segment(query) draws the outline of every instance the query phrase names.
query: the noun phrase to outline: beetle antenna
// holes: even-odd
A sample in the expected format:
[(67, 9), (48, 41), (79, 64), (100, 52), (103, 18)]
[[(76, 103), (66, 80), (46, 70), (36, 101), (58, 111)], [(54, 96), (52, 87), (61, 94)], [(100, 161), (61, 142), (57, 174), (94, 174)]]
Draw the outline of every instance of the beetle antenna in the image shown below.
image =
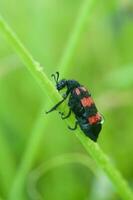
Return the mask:
[(57, 83), (59, 79), (59, 72), (56, 72), (57, 76)]
[[(55, 74), (52, 74), (51, 77), (53, 77), (57, 85), (59, 77), (59, 72), (57, 72), (56, 71), (56, 75)], [(55, 76), (57, 75), (58, 76), (57, 77)]]
[(52, 73), (51, 78), (52, 76), (57, 84), (57, 81), (54, 73), (53, 75)]

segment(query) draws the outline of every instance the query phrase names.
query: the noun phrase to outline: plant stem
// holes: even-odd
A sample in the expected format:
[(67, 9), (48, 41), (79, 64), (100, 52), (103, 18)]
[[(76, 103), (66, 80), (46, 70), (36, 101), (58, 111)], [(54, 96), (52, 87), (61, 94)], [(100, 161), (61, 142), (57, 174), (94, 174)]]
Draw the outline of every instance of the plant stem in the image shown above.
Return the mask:
[(99, 167), (103, 169), (104, 172), (109, 178), (112, 182), (116, 188), (118, 192), (122, 199), (129, 200), (133, 200), (133, 194), (125, 179), (123, 178), (121, 174), (110, 161), (108, 157), (102, 150), (97, 143), (95, 143), (91, 140), (86, 137), (79, 131), (76, 135), (87, 151), (95, 161)]
[[(43, 134), (44, 136), (44, 131), (47, 121), (45, 120), (44, 119), (40, 113), (39, 111), (39, 117), (37, 117), (37, 120), (30, 137), (32, 138), (28, 141), (27, 147), (25, 151), (23, 156), (22, 156), (20, 165), (17, 170), (10, 192), (9, 197), (9, 199), (14, 200), (19, 200), (23, 199), (22, 194), (24, 187), (25, 182), (27, 178), (28, 173), (30, 170), (36, 157), (38, 151), (37, 151), (42, 140)], [(41, 110), (42, 112), (42, 109)]]
[(59, 63), (59, 67), (62, 71), (61, 70), (62, 74), (66, 74), (66, 73), (68, 70), (68, 66), (70, 66), (70, 63), (74, 55), (76, 48), (78, 44), (79, 39), (82, 33), (83, 33), (86, 26), (86, 22), (87, 22), (87, 26), (90, 19), (93, 8), (94, 8), (98, 1), (96, 0), (85, 0), (82, 5), (79, 11), (79, 14), (77, 20), (73, 29), (72, 33), (70, 33), (70, 36), (68, 42), (66, 46), (62, 57)]
[(54, 99), (55, 97), (56, 101), (59, 101), (61, 99), (60, 95), (56, 95), (55, 90), (53, 85), (49, 79), (47, 79), (47, 77), (45, 73), (43, 73), (43, 69), (40, 65), (39, 62), (35, 61), (31, 55), (28, 51), (20, 41), (16, 35), (5, 22), (3, 18), (0, 15), (0, 32), (3, 33), (4, 36), (14, 49), (21, 58), (24, 63), (29, 71), (30, 71), (33, 76), (39, 83), (43, 90), (44, 90), (45, 94), (47, 94), (46, 90), (50, 90), (51, 92), (51, 97), (52, 99), (54, 95)]
[(13, 177), (15, 173), (15, 168), (14, 157), (12, 156), (12, 152), (10, 150), (9, 145), (6, 140), (5, 135), (5, 133), (2, 127), (0, 125), (0, 174), (2, 185), (2, 190), (4, 195), (7, 196), (8, 191), (10, 187), (12, 180)]
[[(44, 120), (40, 114), (37, 120), (32, 133), (25, 152), (22, 158), (22, 161), (20, 165), (12, 186), (10, 194), (10, 199), (14, 200), (20, 198), (22, 191), (24, 186), (23, 186), (28, 173), (35, 159), (36, 154), (43, 136), (45, 131), (44, 128), (47, 124), (49, 119), (45, 118)], [(86, 21), (91, 15), (90, 11), (94, 4), (95, 0), (89, 1), (91, 0), (84, 0), (80, 9), (79, 8), (79, 13), (75, 24), (72, 32), (67, 43), (65, 50), (59, 65), (59, 70), (61, 74), (65, 74), (70, 68), (70, 61), (72, 60), (74, 52), (75, 52), (76, 48), (75, 48), (80, 39), (82, 33), (84, 29), (86, 22), (85, 24)], [(45, 104), (46, 109), (49, 107), (49, 102)]]
[[(43, 71), (39, 64), (35, 61), (34, 60), (30, 54), (25, 48), (11, 29), (2, 18), (1, 16), (0, 18), (0, 32), (4, 35), (11, 45), (16, 51), (20, 56), (27, 67), (32, 74), (39, 83), (44, 90), (46, 94), (50, 97), (54, 104), (55, 103), (61, 98), (61, 97), (57, 91), (55, 89), (51, 82)], [(89, 154), (90, 152), (90, 154), (99, 166), (103, 169), (106, 174), (114, 184), (119, 194), (122, 198), (122, 199), (129, 200), (133, 200), (133, 194), (129, 187), (124, 179), (118, 171), (111, 163), (107, 157), (100, 148), (98, 144), (95, 143), (88, 138), (78, 129), (79, 130), (75, 131), (76, 135), (86, 149)], [(72, 118), (71, 118), (65, 121), (70, 124), (73, 122)]]
[(70, 164), (77, 163), (82, 165), (87, 168), (98, 178), (99, 176), (98, 172), (96, 169), (96, 167), (92, 161), (87, 155), (80, 153), (64, 153), (66, 154), (59, 155), (52, 158), (43, 162), (41, 165), (30, 172), (28, 179), (28, 186), (29, 196), (31, 196), (31, 200), (34, 196), (34, 199), (43, 199), (37, 190), (37, 183), (38, 183), (40, 178), (45, 174), (50, 171), (56, 168), (66, 164)]

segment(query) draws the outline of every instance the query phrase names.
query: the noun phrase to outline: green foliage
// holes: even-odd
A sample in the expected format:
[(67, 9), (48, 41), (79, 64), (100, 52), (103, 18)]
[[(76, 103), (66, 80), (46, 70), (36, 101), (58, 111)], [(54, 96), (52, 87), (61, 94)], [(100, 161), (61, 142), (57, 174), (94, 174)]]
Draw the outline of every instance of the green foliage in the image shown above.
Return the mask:
[[(0, 10), (7, 19), (31, 52), (42, 64), (43, 68), (32, 57), (6, 23), (1, 18), (0, 29), (7, 40), (7, 43), (1, 38), (0, 55), (1, 59), (0, 64), (0, 88), (1, 92), (0, 105), (0, 130), (1, 135), (0, 160), (1, 164), (0, 171), (1, 180), (0, 185), (0, 193), (3, 198), (18, 199), (29, 199), (29, 189), (27, 177), (32, 167), (36, 169), (36, 166), (52, 157), (56, 159), (56, 155), (68, 152), (84, 151), (75, 138), (75, 134), (69, 135), (66, 126), (56, 117), (57, 113), (47, 116), (41, 114), (51, 106), (48, 99), (44, 94), (49, 95), (54, 104), (62, 97), (55, 90), (53, 85), (47, 77), (56, 70), (55, 66), (58, 66), (62, 76), (67, 72), (66, 77), (71, 77), (90, 87), (94, 94), (98, 97), (96, 100), (99, 104), (100, 110), (105, 110), (105, 124), (100, 136), (99, 141), (102, 147), (112, 158), (131, 184), (132, 182), (132, 160), (129, 156), (132, 152), (132, 134), (130, 134), (132, 129), (132, 124), (131, 120), (133, 111), (129, 100), (132, 96), (130, 90), (132, 83), (132, 47), (131, 43), (133, 30), (132, 27), (132, 17), (130, 14), (132, 7), (128, 1), (127, 4), (117, 3), (113, 1), (106, 3), (86, 0), (83, 4), (79, 1), (73, 2), (65, 1), (56, 3), (52, 1), (30, 1), (16, 2), (4, 0), (0, 1)], [(93, 177), (83, 169), (75, 165), (71, 167), (65, 166), (62, 170), (56, 171), (54, 169), (39, 181), (39, 192), (47, 199), (81, 199), (86, 198), (90, 199), (93, 188)], [(123, 199), (132, 199), (132, 195), (130, 190), (121, 176), (110, 163), (97, 144), (95, 144), (83, 135), (84, 134), (76, 131), (76, 135), (96, 162), (104, 171), (117, 188), (117, 190)], [(15, 49), (29, 70), (42, 87), (42, 91), (23, 66), (21, 62), (14, 54), (10, 48), (8, 42)], [(105, 193), (105, 199), (119, 199), (110, 188), (110, 194)], [(68, 43), (65, 48), (63, 47), (69, 34), (70, 35)], [(67, 123), (73, 123), (73, 117)], [(61, 106), (60, 109), (67, 109), (67, 107)], [(58, 65), (56, 64), (61, 56), (61, 59)], [(77, 22), (73, 28), (74, 21)], [(42, 73), (45, 69), (46, 74)], [(93, 171), (97, 172), (96, 167)], [(98, 101), (101, 97), (102, 101)]]

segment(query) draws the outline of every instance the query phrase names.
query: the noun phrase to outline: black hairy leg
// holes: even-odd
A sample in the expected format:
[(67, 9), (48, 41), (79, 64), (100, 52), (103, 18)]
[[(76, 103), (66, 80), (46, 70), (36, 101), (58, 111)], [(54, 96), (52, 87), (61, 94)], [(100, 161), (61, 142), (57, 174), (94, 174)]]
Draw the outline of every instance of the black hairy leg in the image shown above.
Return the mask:
[(67, 127), (71, 130), (76, 130), (78, 125), (78, 120), (77, 122), (76, 120), (75, 125), (73, 128), (69, 126)]
[(66, 100), (69, 94), (69, 93), (68, 89), (64, 95), (63, 94), (63, 99), (59, 102), (53, 107), (48, 111), (45, 113), (47, 114), (55, 110), (56, 110), (56, 108)]
[(59, 105), (63, 103), (64, 100), (65, 102), (65, 99), (63, 99), (59, 102), (53, 107), (48, 111), (45, 113), (47, 114), (55, 110), (56, 110), (56, 109)]
[(69, 111), (67, 115), (65, 116), (64, 117), (64, 113), (59, 113), (61, 114), (61, 118), (64, 119), (69, 118), (69, 117), (71, 114), (71, 109), (69, 109)]

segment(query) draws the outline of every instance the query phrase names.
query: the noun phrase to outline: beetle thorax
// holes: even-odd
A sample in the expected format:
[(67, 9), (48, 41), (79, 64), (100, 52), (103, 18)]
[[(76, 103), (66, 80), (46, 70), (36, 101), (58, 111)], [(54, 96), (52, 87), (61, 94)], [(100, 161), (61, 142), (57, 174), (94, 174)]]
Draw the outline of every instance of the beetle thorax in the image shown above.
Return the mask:
[(66, 85), (69, 91), (71, 91), (76, 88), (80, 86), (80, 85), (77, 81), (73, 80), (67, 80), (67, 81)]

